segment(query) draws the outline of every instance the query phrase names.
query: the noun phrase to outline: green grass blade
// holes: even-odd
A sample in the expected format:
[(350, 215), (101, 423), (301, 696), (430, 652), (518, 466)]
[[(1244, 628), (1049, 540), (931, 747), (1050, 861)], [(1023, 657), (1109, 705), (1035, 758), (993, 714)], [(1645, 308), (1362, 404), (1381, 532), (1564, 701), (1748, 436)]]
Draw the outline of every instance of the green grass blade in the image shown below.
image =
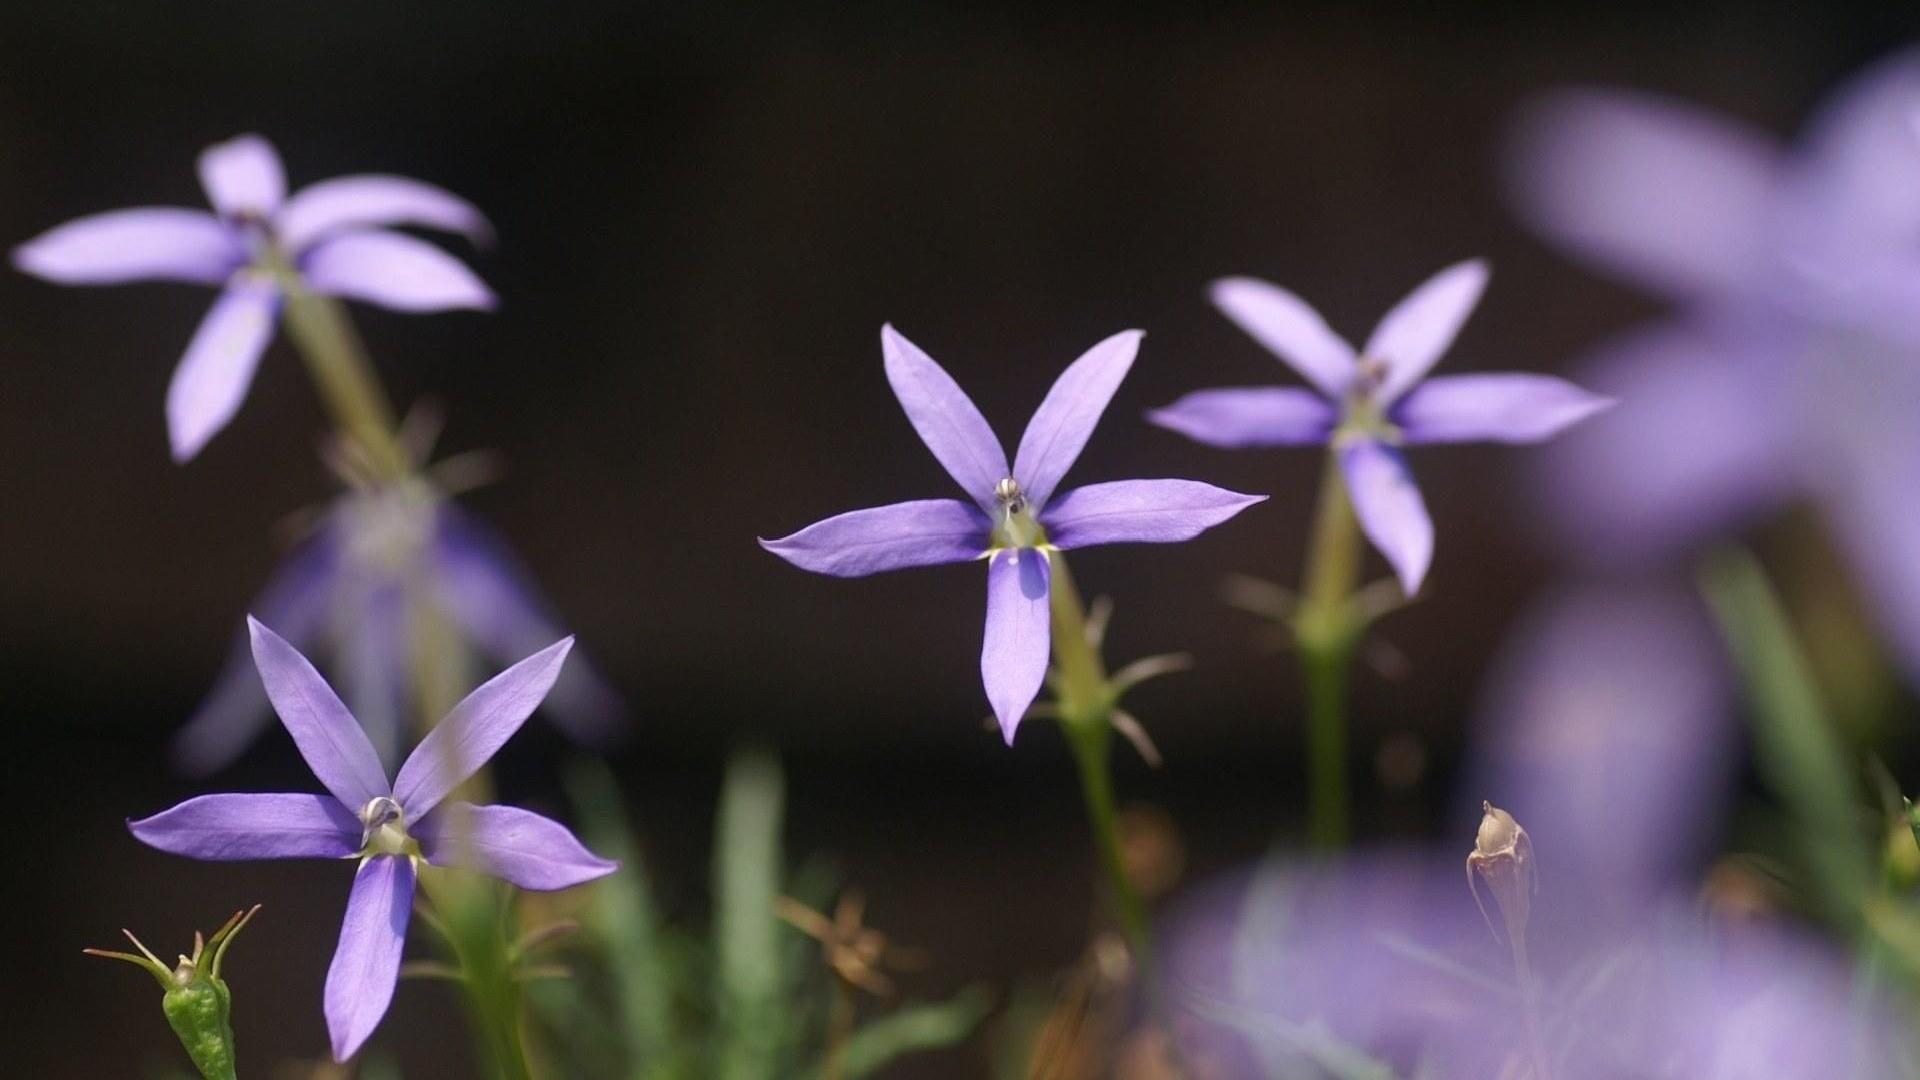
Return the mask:
[(748, 748), (735, 754), (725, 775), (716, 827), (712, 883), (715, 901), (714, 940), (716, 964), (715, 1069), (721, 1080), (762, 1080), (776, 1075), (785, 1034), (780, 996), (781, 979), (778, 925), (772, 908), (782, 879), (782, 830), (784, 807), (784, 780), (778, 760), (764, 748)]
[(967, 1038), (992, 1008), (993, 996), (985, 986), (975, 984), (965, 988), (946, 1001), (906, 1005), (859, 1028), (847, 1042), (842, 1063), (844, 1080), (860, 1080), (907, 1054), (950, 1047)]
[(1854, 928), (1873, 882), (1873, 856), (1862, 823), (1860, 787), (1847, 750), (1816, 686), (1808, 664), (1780, 602), (1757, 560), (1748, 552), (1729, 549), (1710, 556), (1701, 573), (1702, 586), (1743, 681), (1751, 709), (1756, 762), (1764, 781), (1780, 797), (1793, 822), (1793, 838), (1811, 878), (1812, 895), (1825, 913), (1843, 927)]

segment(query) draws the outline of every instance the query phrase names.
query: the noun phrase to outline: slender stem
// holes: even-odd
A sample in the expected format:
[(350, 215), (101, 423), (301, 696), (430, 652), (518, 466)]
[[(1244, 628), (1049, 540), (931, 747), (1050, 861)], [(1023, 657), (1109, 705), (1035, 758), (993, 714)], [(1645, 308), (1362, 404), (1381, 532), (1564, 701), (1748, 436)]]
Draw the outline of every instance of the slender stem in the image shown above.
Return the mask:
[(1057, 699), (1064, 728), (1076, 760), (1087, 813), (1097, 852), (1106, 878), (1109, 903), (1150, 987), (1153, 983), (1154, 956), (1144, 904), (1127, 877), (1121, 851), (1111, 772), (1111, 712), (1113, 703), (1103, 664), (1087, 635), (1085, 610), (1063, 554), (1052, 553), (1050, 596)]
[(1323, 850), (1343, 848), (1350, 838), (1347, 746), (1346, 693), (1352, 654), (1363, 623), (1352, 599), (1358, 585), (1361, 551), (1359, 528), (1339, 468), (1337, 451), (1329, 453), (1322, 480), (1305, 570), (1302, 600), (1295, 623), (1308, 712), (1310, 833), (1314, 846)]
[(845, 1051), (853, 1033), (856, 1010), (855, 991), (852, 985), (836, 975), (833, 979), (834, 994), (830, 1007), (829, 1024), (821, 1080), (841, 1080), (844, 1074)]
[(520, 1025), (521, 999), (500, 895), (486, 880), (468, 872), (428, 866), (419, 877), (423, 898), (435, 915), (428, 922), (441, 930), (458, 963), (461, 984), (481, 1051), (494, 1080), (532, 1080), (534, 1074), (529, 1063)]
[(364, 347), (343, 306), (336, 299), (309, 291), (282, 254), (272, 251), (266, 258), (284, 296), (283, 317), (287, 331), (304, 359), (318, 393), (335, 426), (361, 450), (377, 475), (387, 480), (402, 477), (412, 468), (409, 456), (397, 437), (393, 411), (372, 369)]
[(1349, 655), (1344, 649), (1310, 650), (1302, 646), (1302, 667), (1307, 700), (1307, 727), (1309, 758), (1309, 808), (1310, 838), (1315, 848), (1334, 851), (1347, 845), (1351, 834), (1349, 805), (1347, 731), (1345, 708)]
[[(345, 308), (336, 299), (310, 291), (281, 252), (269, 251), (264, 260), (282, 292), (284, 325), (305, 362), (319, 396), (340, 436), (357, 448), (378, 481), (395, 482), (409, 476), (415, 464), (398, 437), (393, 411)], [(500, 896), (489, 883), (470, 875), (431, 870), (420, 877), (423, 894), (449, 932), (449, 943), (460, 963), (463, 989), (484, 1051), (498, 1080), (532, 1080), (521, 1029), (521, 996)], [(412, 670), (415, 677), (420, 731), (424, 735), (455, 702), (462, 681), (460, 644), (444, 614), (432, 603), (411, 603)], [(486, 779), (478, 774), (461, 788), (465, 797), (485, 789)]]
[(1539, 1017), (1537, 985), (1531, 971), (1525, 944), (1524, 932), (1515, 935), (1513, 923), (1509, 921), (1509, 938), (1511, 942), (1516, 973), (1522, 1000), (1523, 1017), (1531, 1053), (1534, 1059), (1535, 1080), (1552, 1080)]

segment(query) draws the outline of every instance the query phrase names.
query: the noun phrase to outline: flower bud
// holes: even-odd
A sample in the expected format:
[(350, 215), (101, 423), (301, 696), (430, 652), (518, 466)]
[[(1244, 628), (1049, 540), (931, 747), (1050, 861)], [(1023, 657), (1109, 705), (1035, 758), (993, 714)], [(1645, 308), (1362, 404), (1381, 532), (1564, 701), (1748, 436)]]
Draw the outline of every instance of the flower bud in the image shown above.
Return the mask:
[(1509, 942), (1523, 942), (1530, 914), (1530, 899), (1537, 886), (1531, 842), (1525, 830), (1508, 812), (1483, 801), (1483, 817), (1477, 832), (1475, 847), (1465, 861), (1470, 890), (1491, 931), (1492, 925), (1478, 891), (1479, 880), (1485, 881), (1502, 915)]
[(230, 1021), (231, 993), (219, 974), (226, 947), (260, 908), (256, 906), (233, 916), (207, 939), (196, 933), (192, 955), (181, 955), (176, 964), (169, 968), (129, 931), (122, 931), (140, 954), (86, 948), (85, 953), (129, 962), (151, 973), (163, 988), (162, 1010), (188, 1055), (206, 1080), (236, 1080), (234, 1037)]

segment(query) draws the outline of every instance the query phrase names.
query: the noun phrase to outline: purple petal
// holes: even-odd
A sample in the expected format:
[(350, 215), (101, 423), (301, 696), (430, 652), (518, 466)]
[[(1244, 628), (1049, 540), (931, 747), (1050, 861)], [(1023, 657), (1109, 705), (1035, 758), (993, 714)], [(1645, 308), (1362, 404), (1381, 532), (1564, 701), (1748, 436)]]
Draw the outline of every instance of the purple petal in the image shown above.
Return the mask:
[(1366, 344), (1365, 355), (1386, 365), (1387, 375), (1376, 399), (1389, 405), (1421, 379), (1445, 353), (1480, 299), (1489, 273), (1484, 261), (1475, 259), (1461, 262), (1437, 273), (1402, 299), (1380, 322)]
[[(438, 506), (433, 555), (435, 588), (441, 606), (490, 660), (505, 666), (566, 634), (511, 551), (480, 522), (444, 501)], [(627, 716), (621, 698), (579, 651), (575, 651), (545, 700), (543, 709), (574, 738), (587, 743), (603, 743), (625, 731)]]
[(981, 666), (984, 686), (1007, 744), (1012, 746), (1015, 730), (1043, 684), (1050, 654), (1050, 566), (1044, 554), (1036, 549), (1010, 549), (997, 552), (990, 558), (986, 621)]
[(1211, 388), (1190, 393), (1168, 406), (1149, 412), (1148, 421), (1208, 445), (1231, 449), (1255, 447), (1310, 445), (1327, 442), (1338, 420), (1336, 409), (1316, 392), (1287, 387)]
[(354, 1056), (377, 1027), (389, 1007), (396, 985), (415, 886), (415, 871), (411, 859), (397, 856), (375, 856), (361, 862), (349, 897), (336, 951), (329, 966), (324, 993), (324, 1008), (335, 1061), (344, 1062)]
[(318, 780), (342, 803), (356, 812), (371, 799), (389, 794), (385, 773), (372, 744), (338, 697), (309, 661), (273, 631), (249, 615), (248, 626), (254, 658), (270, 701)]
[(318, 292), (369, 302), (400, 311), (425, 312), (458, 309), (491, 310), (497, 302), (492, 292), (464, 263), (427, 242), (397, 233), (374, 230), (341, 234), (320, 242), (300, 258), (300, 269), (307, 284)]
[(258, 135), (244, 135), (207, 148), (200, 156), (198, 165), (201, 182), (213, 207), (224, 216), (266, 218), (278, 210), (285, 196), (286, 182), (282, 164), (272, 145)]
[(1784, 353), (1800, 347), (1794, 335), (1740, 311), (1716, 323), (1656, 325), (1615, 339), (1579, 370), (1580, 381), (1618, 400), (1621, 404), (1545, 446), (1533, 458), (1531, 491), (1555, 540), (1584, 558), (1615, 562), (1657, 557), (1738, 524), (1787, 498), (1802, 482), (1804, 453), (1791, 389), (1780, 385), (1778, 367), (1791, 361)]
[(159, 850), (200, 859), (221, 861), (290, 858), (345, 858), (361, 850), (362, 825), (355, 814), (331, 796), (311, 793), (271, 793), (263, 794), (213, 794), (193, 798), (148, 818), (128, 822), (134, 837)]
[(446, 806), (415, 833), (429, 862), (438, 865), (459, 865), (499, 878), (523, 889), (543, 892), (565, 889), (605, 876), (618, 868), (618, 863), (595, 856), (564, 826), (541, 815), (515, 807), (456, 802)]
[(1291, 292), (1257, 279), (1238, 277), (1216, 281), (1210, 290), (1213, 303), (1239, 326), (1329, 397), (1337, 399), (1344, 395), (1354, 373), (1355, 355), (1350, 344), (1331, 329), (1313, 308)]
[(569, 636), (524, 659), (478, 687), (452, 709), (416, 747), (401, 767), (394, 783), (393, 796), (413, 819), (422, 817), (489, 760), (535, 710), (555, 682), (574, 639)]
[(231, 229), (214, 216), (202, 211), (155, 206), (106, 212), (75, 219), (40, 235), (13, 250), (13, 264), (24, 272), (61, 284), (102, 285), (144, 280), (169, 280), (211, 285), (221, 284), (247, 260), (244, 249)]
[(1363, 532), (1393, 567), (1407, 597), (1416, 595), (1432, 560), (1434, 541), (1433, 526), (1417, 486), (1400, 452), (1373, 440), (1360, 439), (1340, 449), (1340, 461), (1351, 501)]
[(1909, 350), (1855, 347), (1845, 358), (1845, 365), (1815, 387), (1808, 386), (1799, 402), (1809, 413), (1809, 426), (1820, 434), (1803, 452), (1820, 455), (1809, 476), (1810, 486), (1857, 583), (1859, 597), (1880, 626), (1889, 654), (1911, 677), (1920, 676), (1920, 540), (1920, 425), (1914, 421), (1914, 403), (1920, 400), (1920, 373)]
[[(191, 775), (205, 775), (229, 764), (258, 733), (271, 713), (251, 652), (250, 635), (243, 625), (213, 688), (175, 739), (172, 756), (177, 767)], [(294, 648), (305, 648), (317, 638), (326, 623), (329, 595), (336, 582), (340, 564), (338, 537), (330, 530), (323, 530), (293, 549), (266, 587), (249, 606), (259, 620), (275, 627)]]
[(1512, 138), (1510, 184), (1521, 214), (1549, 239), (1609, 271), (1670, 295), (1695, 297), (1725, 291), (1750, 278), (1766, 236), (1774, 192), (1781, 169), (1779, 150), (1772, 139), (1717, 114), (1647, 94), (1587, 91), (1552, 96), (1530, 110)]
[(176, 463), (189, 460), (232, 419), (246, 395), (261, 356), (274, 334), (280, 295), (271, 283), (242, 275), (227, 286), (198, 327), (172, 377), (167, 394), (166, 410), (172, 455)]
[(804, 569), (840, 577), (858, 577), (901, 568), (963, 562), (982, 557), (990, 544), (991, 522), (977, 507), (959, 500), (939, 499), (904, 502), (843, 513), (816, 523), (786, 537), (759, 542), (767, 550)]
[(1556, 377), (1528, 374), (1475, 374), (1431, 378), (1420, 383), (1397, 404), (1392, 413), (1408, 444), (1484, 441), (1522, 443), (1542, 441), (1576, 423), (1612, 406), (1614, 402)]
[(1119, 385), (1132, 366), (1144, 332), (1135, 330), (1113, 335), (1092, 347), (1060, 375), (1030, 420), (1016, 452), (1013, 473), (1033, 507), (1044, 507), (1079, 455)]
[(1011, 474), (1002, 446), (974, 404), (946, 372), (924, 352), (887, 324), (881, 330), (884, 364), (887, 377), (911, 424), (941, 465), (979, 506), (992, 513), (994, 487)]
[(288, 251), (298, 254), (329, 234), (372, 227), (419, 226), (462, 234), (477, 244), (490, 242), (493, 228), (475, 205), (435, 185), (404, 177), (385, 175), (352, 175), (319, 182), (297, 191), (284, 205), (275, 222), (279, 241)]
[(1144, 542), (1151, 543), (1176, 542), (1190, 539), (1257, 503), (1265, 501), (1265, 496), (1245, 495), (1204, 483), (1179, 479), (1153, 479), (1098, 483), (1066, 491), (1040, 517), (1048, 532), (1048, 540), (1062, 550), (1112, 543)]
[(1811, 124), (1790, 172), (1776, 228), (1784, 236), (1778, 240), (1794, 273), (1782, 276), (1779, 300), (1821, 318), (1872, 328), (1911, 343), (1920, 337), (1920, 259), (1912, 239), (1920, 230), (1920, 189), (1901, 180), (1920, 171), (1920, 135), (1915, 132), (1916, 101), (1920, 101), (1920, 53), (1906, 48), (1867, 68), (1829, 98)]

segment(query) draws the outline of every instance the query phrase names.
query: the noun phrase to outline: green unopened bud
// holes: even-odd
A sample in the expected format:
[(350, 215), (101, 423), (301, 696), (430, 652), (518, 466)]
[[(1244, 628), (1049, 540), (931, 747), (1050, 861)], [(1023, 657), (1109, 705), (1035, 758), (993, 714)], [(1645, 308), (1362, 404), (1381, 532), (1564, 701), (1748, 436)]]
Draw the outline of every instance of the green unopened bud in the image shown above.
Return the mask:
[(128, 930), (121, 930), (139, 954), (95, 949), (82, 950), (87, 954), (125, 961), (148, 971), (163, 988), (162, 1010), (188, 1055), (206, 1080), (236, 1080), (234, 1038), (230, 1020), (232, 995), (219, 973), (227, 946), (260, 908), (259, 904), (248, 910), (237, 913), (206, 939), (196, 932), (192, 955), (181, 955), (173, 966), (166, 965)]

